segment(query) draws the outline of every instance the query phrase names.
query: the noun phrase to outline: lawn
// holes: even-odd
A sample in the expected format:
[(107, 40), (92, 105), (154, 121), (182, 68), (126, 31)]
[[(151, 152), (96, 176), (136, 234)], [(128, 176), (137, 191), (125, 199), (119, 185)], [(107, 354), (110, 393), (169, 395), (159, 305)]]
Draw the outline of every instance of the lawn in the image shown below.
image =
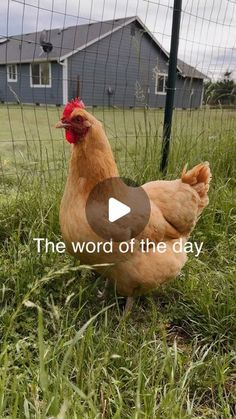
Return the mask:
[[(56, 242), (61, 239), (58, 221), (58, 209), (65, 179), (70, 147), (62, 138), (62, 132), (53, 128), (62, 110), (57, 108), (0, 106), (1, 129), (0, 134), (0, 170), (2, 174), (0, 185), (0, 298), (1, 302), (0, 327), (1, 345), (0, 360), (0, 418), (164, 418), (170, 419), (195, 418), (236, 418), (236, 266), (235, 261), (236, 181), (235, 111), (217, 110), (175, 111), (168, 179), (178, 176), (187, 161), (190, 166), (200, 161), (209, 160), (213, 174), (209, 204), (191, 237), (195, 240), (205, 242), (200, 258), (190, 257), (179, 278), (161, 287), (155, 294), (138, 299), (129, 318), (122, 318), (124, 299), (111, 295), (107, 303), (98, 302), (97, 290), (102, 288), (103, 279), (65, 254), (50, 253), (38, 255), (33, 237), (46, 237)], [(92, 109), (93, 114), (103, 121), (121, 173), (141, 182), (162, 177), (159, 171), (163, 111)]]

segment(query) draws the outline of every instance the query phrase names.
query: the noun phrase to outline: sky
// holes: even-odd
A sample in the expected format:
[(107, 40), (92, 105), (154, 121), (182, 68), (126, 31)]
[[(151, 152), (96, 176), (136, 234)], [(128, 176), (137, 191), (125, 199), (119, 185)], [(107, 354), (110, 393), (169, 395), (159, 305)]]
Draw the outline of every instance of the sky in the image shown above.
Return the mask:
[[(0, 29), (0, 36), (6, 36), (37, 31), (44, 29), (63, 27), (96, 21), (138, 15), (161, 44), (168, 50), (170, 49), (171, 25), (174, 0), (1, 0)], [(220, 78), (226, 70), (232, 71), (233, 77), (236, 78), (236, 0), (183, 0), (179, 48), (179, 58), (196, 67), (205, 74), (214, 79)]]

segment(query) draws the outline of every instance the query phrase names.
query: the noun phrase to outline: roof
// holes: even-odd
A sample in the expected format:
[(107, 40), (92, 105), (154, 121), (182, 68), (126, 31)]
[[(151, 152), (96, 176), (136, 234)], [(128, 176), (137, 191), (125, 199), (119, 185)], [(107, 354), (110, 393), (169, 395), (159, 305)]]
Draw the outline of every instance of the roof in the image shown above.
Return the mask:
[(178, 60), (178, 65), (181, 70), (181, 74), (185, 77), (195, 78), (204, 79), (209, 79), (209, 77), (198, 70), (194, 67), (190, 65), (179, 59)]
[[(61, 61), (68, 57), (111, 34), (133, 22), (137, 21), (150, 36), (158, 47), (166, 56), (168, 60), (169, 54), (157, 40), (149, 29), (144, 24), (138, 16), (129, 17), (112, 20), (96, 22), (68, 27), (63, 29), (59, 28), (47, 30), (45, 31), (46, 41), (52, 44), (54, 49), (49, 53), (45, 53), (42, 49), (40, 42), (41, 32), (37, 32), (13, 36), (0, 39), (0, 64), (22, 63), (48, 61), (52, 61), (56, 60)], [(181, 60), (178, 60), (178, 69), (183, 77), (187, 77), (203, 79), (208, 77), (195, 68), (187, 64)]]

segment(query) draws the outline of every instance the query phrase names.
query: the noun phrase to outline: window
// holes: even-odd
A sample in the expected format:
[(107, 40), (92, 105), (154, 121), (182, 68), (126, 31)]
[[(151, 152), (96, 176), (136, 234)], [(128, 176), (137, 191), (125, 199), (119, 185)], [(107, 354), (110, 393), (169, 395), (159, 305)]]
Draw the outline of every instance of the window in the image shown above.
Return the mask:
[(7, 68), (7, 81), (10, 82), (17, 82), (17, 65), (15, 64), (11, 64), (13, 65), (8, 65)]
[(162, 73), (157, 73), (156, 76), (155, 90), (155, 94), (166, 94), (167, 75), (168, 74)]
[(31, 66), (31, 87), (51, 87), (51, 64), (47, 62), (43, 63), (32, 63)]

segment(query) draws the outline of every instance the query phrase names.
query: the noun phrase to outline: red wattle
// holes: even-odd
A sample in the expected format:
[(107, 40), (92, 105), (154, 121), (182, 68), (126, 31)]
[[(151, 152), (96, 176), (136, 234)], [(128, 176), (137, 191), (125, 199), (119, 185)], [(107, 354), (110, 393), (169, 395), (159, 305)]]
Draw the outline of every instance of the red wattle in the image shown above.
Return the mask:
[(71, 131), (66, 130), (66, 134), (65, 135), (66, 139), (70, 144), (74, 144), (77, 143), (78, 139), (78, 135), (74, 133)]

